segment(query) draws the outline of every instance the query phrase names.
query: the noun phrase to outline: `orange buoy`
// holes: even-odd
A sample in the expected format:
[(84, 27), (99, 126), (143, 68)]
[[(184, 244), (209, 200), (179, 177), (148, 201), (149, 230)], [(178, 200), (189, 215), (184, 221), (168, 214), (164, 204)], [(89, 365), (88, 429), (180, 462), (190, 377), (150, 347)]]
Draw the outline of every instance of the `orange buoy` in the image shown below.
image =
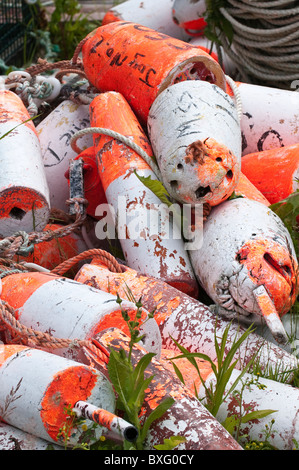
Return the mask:
[[(84, 191), (84, 196), (88, 202), (86, 209), (87, 214), (96, 219), (98, 218), (96, 215), (96, 208), (101, 204), (106, 204), (107, 202), (106, 196), (102, 184), (100, 176), (98, 171), (95, 152), (95, 148), (93, 146), (84, 150), (74, 159), (77, 160), (80, 158), (83, 160), (83, 169)], [(65, 176), (69, 182), (69, 169), (65, 172)]]
[(240, 173), (239, 180), (234, 190), (235, 195), (238, 197), (244, 197), (250, 199), (255, 200), (264, 204), (268, 206), (270, 205), (270, 203), (262, 193), (245, 175), (242, 171)]
[[(115, 138), (101, 134), (94, 134), (94, 140), (98, 169), (109, 205), (113, 211), (118, 238), (128, 265), (142, 272), (162, 279), (166, 282), (195, 297), (199, 291), (179, 227), (170, 218), (165, 206), (157, 196), (139, 180), (134, 171), (140, 176), (146, 177), (150, 176), (153, 180), (157, 179), (149, 164), (138, 153)], [(151, 146), (137, 119), (128, 103), (120, 93), (114, 92), (107, 92), (99, 95), (93, 100), (90, 106), (90, 116), (92, 128), (106, 128), (128, 137), (153, 159)], [(103, 229), (105, 218), (97, 224), (96, 233), (99, 238), (105, 237), (106, 233)], [(104, 205), (103, 210), (108, 210)]]
[[(0, 401), (1, 419), (11, 425), (41, 438), (64, 446), (65, 441), (58, 436), (66, 420), (66, 409), (70, 406), (71, 410), (79, 400), (83, 400), (113, 413), (115, 408), (115, 397), (113, 389), (107, 378), (97, 370), (88, 366), (41, 350), (19, 345), (1, 345), (0, 364)], [(83, 430), (73, 424), (67, 432), (68, 441), (71, 446), (78, 443)], [(103, 430), (99, 427), (97, 431), (101, 435)], [(91, 429), (92, 420), (86, 426)]]
[[(231, 322), (221, 316), (216, 317), (210, 308), (198, 300), (194, 299), (162, 281), (151, 276), (147, 276), (128, 267), (122, 265), (122, 272), (116, 273), (108, 269), (99, 259), (93, 258), (91, 262), (84, 264), (76, 274), (75, 279), (80, 282), (110, 293), (114, 295), (119, 294), (121, 298), (126, 299), (130, 298), (141, 299), (142, 305), (149, 311), (155, 311), (154, 318), (159, 327), (162, 341), (162, 347), (171, 350), (177, 350), (172, 338), (190, 352), (200, 352), (208, 355), (213, 361), (217, 360), (214, 335), (216, 328), (217, 336), (222, 337), (226, 328), (230, 325), (227, 337), (226, 345), (227, 351), (236, 339), (245, 332), (245, 328), (237, 322)], [(270, 341), (266, 340), (254, 332), (251, 332), (247, 339), (241, 344), (238, 350), (236, 368), (243, 368), (255, 354), (259, 353), (259, 363), (262, 369), (273, 368), (279, 360), (286, 370), (292, 370), (298, 365), (298, 359)]]
[(40, 144), (35, 127), (21, 99), (14, 92), (7, 90), (0, 90), (0, 164), (1, 168), (0, 181), (0, 238), (9, 236), (20, 230), (27, 232), (42, 230), (48, 221), (50, 206), (49, 190), (43, 166)]
[[(51, 240), (35, 244), (34, 247), (33, 252), (25, 256), (15, 255), (14, 259), (17, 262), (23, 261), (37, 264), (38, 265), (50, 270), (57, 266), (64, 261), (84, 251), (88, 248), (83, 238), (75, 232), (71, 232), (59, 238), (54, 238)], [(51, 223), (46, 225), (43, 231), (53, 230), (57, 230), (63, 227), (62, 225)]]
[(284, 199), (299, 188), (298, 180), (299, 176), (299, 144), (296, 144), (288, 146), (275, 148), (248, 154), (243, 156), (241, 162), (242, 171), (246, 176), (254, 185), (268, 200), (272, 204), (280, 201)]
[(182, 80), (193, 79), (208, 81), (215, 84), (225, 90), (226, 88), (224, 73), (218, 63), (203, 51), (184, 42), (148, 28), (139, 24), (121, 21), (117, 21), (98, 28), (88, 35), (82, 49), (84, 70), (90, 83), (100, 91), (117, 91), (125, 97), (142, 124), (146, 123), (150, 107), (158, 94), (172, 84)]

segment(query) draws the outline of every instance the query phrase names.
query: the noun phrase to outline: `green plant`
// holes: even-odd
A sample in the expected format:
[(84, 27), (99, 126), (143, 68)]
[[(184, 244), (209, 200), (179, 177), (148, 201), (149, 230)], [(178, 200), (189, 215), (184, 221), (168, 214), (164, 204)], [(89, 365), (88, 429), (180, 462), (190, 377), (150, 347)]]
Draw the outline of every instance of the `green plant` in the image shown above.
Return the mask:
[(231, 24), (225, 17), (221, 12), (220, 9), (229, 5), (229, 3), (225, 0), (206, 0), (206, 11), (204, 17), (207, 24), (204, 31), (204, 35), (214, 43), (222, 44), (220, 38), (221, 34), (225, 35), (230, 45), (233, 38), (233, 28)]
[[(182, 353), (182, 354), (168, 359), (172, 361), (182, 358), (186, 358), (196, 369), (202, 384), (205, 390), (206, 397), (205, 398), (207, 408), (213, 416), (216, 416), (222, 403), (224, 402), (227, 396), (231, 394), (236, 387), (238, 383), (251, 366), (255, 358), (255, 356), (245, 365), (240, 373), (228, 390), (226, 388), (238, 361), (238, 359), (234, 360), (235, 355), (241, 345), (253, 330), (252, 324), (239, 338), (234, 340), (227, 353), (225, 353), (227, 339), (231, 323), (225, 328), (220, 343), (218, 343), (217, 336), (217, 324), (214, 333), (214, 341), (216, 353), (216, 363), (208, 355), (201, 353), (190, 353), (175, 340), (171, 338)], [(206, 384), (202, 377), (197, 363), (196, 358), (202, 359), (209, 362), (212, 370), (215, 376), (215, 386), (211, 383), (209, 387)], [(182, 376), (180, 373), (179, 377), (182, 381)], [(195, 393), (198, 398), (198, 396), (196, 389)], [(176, 372), (178, 372), (178, 368), (175, 368)]]
[(249, 388), (253, 386), (257, 386), (258, 388), (263, 389), (267, 387), (259, 382), (259, 376), (252, 376), (243, 381), (241, 380), (241, 390), (233, 390), (232, 395), (236, 408), (235, 412), (228, 416), (222, 423), (223, 427), (239, 442), (241, 437), (243, 438), (248, 436), (241, 434), (241, 425), (249, 422), (256, 419), (260, 419), (265, 417), (271, 414), (277, 410), (251, 410), (255, 407), (253, 405), (249, 404), (245, 407), (243, 403), (243, 395), (245, 388)]
[[(123, 349), (117, 350), (110, 348), (110, 354), (109, 361), (107, 366), (110, 379), (118, 396), (116, 408), (124, 413), (124, 418), (133, 424), (139, 431), (139, 435), (135, 443), (124, 442), (124, 449), (128, 450), (131, 449), (141, 450), (151, 424), (155, 420), (161, 417), (174, 402), (172, 398), (167, 398), (157, 406), (141, 425), (139, 415), (145, 396), (145, 391), (155, 376), (144, 377), (144, 372), (147, 367), (155, 355), (154, 353), (148, 353), (141, 357), (135, 367), (132, 362), (132, 354), (134, 345), (138, 343), (143, 337), (140, 332), (142, 309), (141, 299), (135, 303), (137, 308), (135, 318), (131, 320), (127, 312), (121, 309), (123, 318), (129, 329), (130, 334), (129, 349), (128, 353)], [(122, 300), (117, 294), (117, 303), (121, 306)], [(154, 315), (150, 312), (149, 316), (150, 318)]]
[(71, 58), (78, 44), (87, 34), (100, 25), (100, 21), (91, 21), (87, 15), (81, 13), (81, 7), (77, 0), (54, 0), (55, 7), (47, 26), (50, 34), (51, 42), (58, 48), (57, 59), (60, 60), (66, 60)]

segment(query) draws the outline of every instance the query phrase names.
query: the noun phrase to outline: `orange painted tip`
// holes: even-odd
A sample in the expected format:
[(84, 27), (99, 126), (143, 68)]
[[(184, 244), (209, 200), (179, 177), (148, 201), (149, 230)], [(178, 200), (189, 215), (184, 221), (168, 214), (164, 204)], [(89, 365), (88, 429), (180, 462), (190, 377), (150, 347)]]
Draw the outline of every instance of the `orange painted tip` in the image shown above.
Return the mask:
[(274, 241), (259, 239), (253, 239), (244, 244), (237, 254), (237, 258), (241, 264), (245, 265), (247, 269), (249, 277), (259, 286), (263, 286), (274, 303), (274, 307), (280, 316), (286, 314), (294, 303), (298, 294), (298, 284), (297, 280), (298, 266), (296, 259), (294, 259), (286, 248)]
[[(84, 189), (84, 195), (88, 202), (88, 205), (86, 209), (87, 214), (97, 219), (102, 218), (95, 215), (96, 209), (100, 204), (106, 204), (107, 201), (105, 193), (98, 170), (96, 159), (95, 149), (93, 146), (86, 149), (79, 154), (75, 159), (83, 158), (83, 167)], [(69, 184), (69, 170), (65, 171), (65, 176)]]
[(242, 157), (241, 164), (241, 169), (244, 174), (268, 200), (272, 204), (280, 201), (284, 199), (299, 188), (298, 180), (299, 176), (299, 144), (295, 144), (289, 146), (281, 147), (248, 154)]
[(236, 196), (240, 196), (260, 202), (269, 207), (270, 203), (258, 189), (251, 182), (241, 171), (240, 174), (239, 180), (235, 188), (234, 192)]
[(284, 327), (278, 314), (274, 304), (271, 299), (268, 293), (263, 285), (256, 288), (253, 292), (257, 303), (260, 309), (262, 315), (275, 340), (280, 344), (286, 344), (288, 340), (288, 337), (285, 331)]
[(142, 123), (146, 125), (149, 110), (157, 95), (174, 83), (190, 79), (197, 79), (211, 82), (225, 90), (225, 79), (223, 71), (218, 63), (202, 50), (192, 46), (185, 42), (136, 23), (124, 21), (116, 21), (100, 27), (84, 44), (82, 48), (82, 53), (84, 70), (90, 83), (102, 92), (114, 90), (122, 94), (127, 100)]
[[(106, 128), (125, 136), (131, 138), (134, 143), (142, 148), (149, 156), (153, 158), (153, 152), (150, 143), (134, 113), (127, 101), (120, 93), (114, 92), (108, 92), (97, 95), (90, 105), (90, 116), (91, 126), (95, 127)], [(126, 174), (128, 170), (132, 170), (150, 169), (150, 167), (141, 156), (118, 140), (108, 136), (94, 134), (94, 145), (99, 173), (102, 181), (103, 187), (105, 191), (110, 184), (119, 177)]]
[(117, 13), (112, 11), (113, 10), (108, 10), (105, 14), (102, 20), (102, 24), (103, 26), (107, 24), (112, 23), (116, 21), (120, 21), (120, 19), (117, 15)]

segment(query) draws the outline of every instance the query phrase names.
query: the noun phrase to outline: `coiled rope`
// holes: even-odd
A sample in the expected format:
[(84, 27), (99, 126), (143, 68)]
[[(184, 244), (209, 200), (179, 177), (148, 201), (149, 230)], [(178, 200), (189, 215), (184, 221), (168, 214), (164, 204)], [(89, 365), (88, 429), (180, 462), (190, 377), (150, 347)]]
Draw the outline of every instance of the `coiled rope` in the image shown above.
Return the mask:
[(249, 0), (227, 0), (228, 7), (218, 9), (222, 15), (231, 23), (234, 33), (231, 46), (224, 32), (217, 31), (222, 46), (227, 55), (232, 59), (238, 69), (243, 81), (259, 83), (280, 88), (290, 88), (290, 82), (299, 78), (299, 8), (298, 3), (293, 0), (261, 0), (257, 1)]

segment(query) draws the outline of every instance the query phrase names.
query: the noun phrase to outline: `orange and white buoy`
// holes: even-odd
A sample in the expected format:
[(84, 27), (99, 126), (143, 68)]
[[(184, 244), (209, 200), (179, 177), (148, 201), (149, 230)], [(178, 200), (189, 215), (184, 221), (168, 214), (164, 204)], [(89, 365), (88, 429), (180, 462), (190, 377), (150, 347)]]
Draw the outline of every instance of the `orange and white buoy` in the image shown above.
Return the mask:
[(14, 92), (7, 90), (0, 90), (0, 164), (1, 168), (0, 185), (0, 238), (7, 237), (20, 230), (27, 232), (43, 230), (48, 220), (50, 208), (49, 190), (42, 162), (41, 149), (35, 127), (21, 99)]
[[(86, 209), (86, 213), (97, 220), (96, 211), (97, 207), (101, 204), (107, 204), (107, 201), (105, 193), (97, 166), (95, 151), (94, 145), (84, 150), (74, 159), (83, 159), (83, 171), (84, 193), (84, 197), (88, 202)], [(65, 171), (65, 176), (69, 184), (69, 170)]]
[[(223, 336), (225, 329), (229, 326), (226, 343), (227, 351), (235, 341), (245, 332), (245, 327), (236, 322), (232, 322), (221, 316), (216, 317), (212, 310), (202, 302), (187, 295), (162, 281), (151, 276), (147, 276), (128, 267), (122, 266), (122, 272), (116, 273), (108, 269), (99, 259), (93, 258), (91, 262), (83, 265), (75, 276), (75, 280), (115, 295), (118, 293), (121, 298), (126, 299), (133, 297), (141, 300), (143, 307), (150, 311), (155, 311), (154, 318), (159, 327), (162, 341), (162, 347), (171, 350), (177, 349), (173, 339), (190, 352), (199, 352), (207, 355), (214, 361), (218, 360), (215, 346), (215, 329), (219, 337)], [(275, 368), (278, 360), (283, 366), (284, 370), (292, 371), (298, 364), (298, 359), (284, 350), (280, 346), (276, 345), (255, 333), (251, 333), (241, 344), (236, 355), (237, 362), (236, 368), (241, 369), (258, 353), (260, 367), (264, 370)]]
[[(69, 167), (69, 161), (78, 155), (72, 148), (70, 144), (71, 137), (78, 131), (90, 125), (89, 116), (89, 105), (78, 105), (69, 100), (66, 100), (61, 103), (44, 119), (38, 124), (37, 129), (39, 139), (42, 151), (42, 158), (45, 172), (49, 188), (51, 208), (55, 208), (68, 212), (68, 207), (65, 201), (69, 199), (69, 189), (67, 181), (64, 175)], [(92, 145), (92, 137), (88, 135), (82, 138), (81, 143), (83, 149), (88, 148)]]
[(242, 142), (242, 156), (253, 153), (296, 144), (299, 139), (299, 119), (298, 115), (299, 99), (299, 93), (294, 89), (281, 89), (246, 83), (236, 82), (238, 89), (239, 98), (242, 103), (242, 116), (241, 120)]
[[(113, 210), (118, 239), (121, 245), (126, 260), (129, 266), (142, 272), (162, 279), (166, 282), (191, 295), (196, 297), (198, 288), (182, 236), (180, 228), (170, 217), (166, 207), (157, 196), (138, 179), (134, 171), (140, 176), (157, 179), (154, 172), (146, 161), (135, 150), (128, 147), (115, 138), (101, 134), (94, 134), (94, 144), (99, 172), (108, 203)], [(149, 142), (130, 106), (122, 95), (116, 92), (107, 92), (99, 95), (92, 101), (90, 115), (92, 128), (108, 129), (127, 137), (140, 147), (149, 156), (149, 160), (153, 160), (153, 153)], [(99, 238), (105, 236), (105, 231), (100, 232), (106, 219), (102, 219), (97, 225), (96, 233)], [(105, 206), (101, 210), (108, 210)]]
[[(12, 426), (51, 442), (62, 445), (66, 443), (60, 439), (59, 434), (67, 419), (65, 410), (70, 407), (71, 411), (78, 401), (83, 400), (111, 412), (115, 411), (115, 395), (111, 384), (99, 371), (91, 367), (41, 350), (19, 345), (1, 345), (0, 353), (0, 401), (1, 419)], [(69, 446), (78, 443), (83, 431), (80, 426), (76, 427), (71, 425), (67, 434)], [(86, 422), (87, 428), (91, 428), (93, 421)], [(98, 427), (99, 437), (103, 431)]]
[(217, 306), (216, 311), (228, 318), (234, 318), (246, 323), (266, 324), (270, 330), (275, 340), (279, 343), (287, 343), (288, 339), (280, 317), (287, 313), (295, 301), (298, 291), (298, 264), (293, 243), (287, 229), (279, 217), (264, 204), (247, 198), (237, 198), (225, 202), (212, 209), (203, 228), (203, 243), (201, 248), (189, 252), (191, 261), (196, 275), (200, 283)]
[(166, 35), (139, 24), (121, 21), (117, 21), (98, 28), (88, 35), (82, 49), (83, 64), (85, 73), (90, 83), (100, 91), (116, 91), (120, 93), (126, 98), (142, 125), (146, 123), (149, 110), (157, 95), (174, 83), (185, 80), (201, 80), (211, 82), (225, 90), (226, 86), (224, 74), (219, 64), (206, 53), (196, 47), (191, 46), (185, 42)]
[[(136, 316), (137, 306), (132, 302), (124, 301), (121, 306), (116, 302), (117, 297), (64, 277), (50, 273), (40, 272), (27, 272), (25, 273), (9, 274), (2, 278), (2, 288), (1, 299), (6, 302), (14, 309), (18, 321), (25, 327), (30, 327), (43, 333), (50, 332), (55, 338), (73, 340), (86, 340), (91, 341), (99, 331), (111, 326), (116, 326), (128, 333), (128, 328), (122, 316), (122, 310), (126, 312), (132, 320)], [(156, 322), (148, 316), (147, 310), (143, 309), (142, 320), (148, 319), (141, 327), (141, 331), (145, 334), (142, 344), (147, 349), (160, 355), (161, 345), (161, 336)], [(82, 348), (76, 348), (66, 345), (53, 350), (55, 354), (83, 362), (87, 361)]]
[(174, 0), (172, 12), (173, 21), (182, 28), (191, 36), (202, 36), (205, 28), (207, 24), (204, 17), (207, 9), (205, 0)]
[(276, 203), (286, 198), (292, 193), (299, 189), (299, 143), (291, 145), (265, 150), (248, 154), (242, 157), (242, 171), (247, 177), (272, 204)]
[[(144, 400), (140, 413), (141, 424), (151, 414), (164, 399), (172, 397), (174, 402), (159, 419), (153, 421), (149, 428), (144, 444), (144, 450), (153, 450), (155, 445), (159, 444), (174, 435), (185, 437), (186, 441), (179, 444), (178, 450), (242, 450), (242, 448), (189, 390), (181, 383), (179, 379), (154, 357), (145, 371), (145, 378), (154, 376), (153, 380), (149, 381)], [(97, 335), (97, 341), (105, 348), (110, 347), (116, 350), (122, 349), (128, 354), (129, 342), (129, 337), (116, 328), (110, 328)], [(132, 361), (135, 366), (145, 353), (143, 348), (136, 344), (132, 352)], [(104, 375), (107, 370), (107, 364), (97, 363), (97, 367)]]
[(163, 3), (159, 0), (143, 0), (141, 3), (140, 0), (126, 0), (119, 4), (112, 6), (105, 14), (102, 21), (102, 25), (117, 21), (127, 21), (134, 22), (180, 40), (186, 40), (191, 37), (179, 26), (172, 20), (172, 9), (174, 0), (163, 0)]
[(241, 163), (241, 133), (237, 109), (232, 99), (217, 86), (203, 81), (196, 80), (181, 82), (169, 87), (158, 95), (150, 109), (147, 126), (150, 140), (161, 173), (161, 177), (168, 192), (174, 199), (182, 203), (199, 204), (207, 203), (213, 206), (228, 198), (232, 193), (239, 179)]

